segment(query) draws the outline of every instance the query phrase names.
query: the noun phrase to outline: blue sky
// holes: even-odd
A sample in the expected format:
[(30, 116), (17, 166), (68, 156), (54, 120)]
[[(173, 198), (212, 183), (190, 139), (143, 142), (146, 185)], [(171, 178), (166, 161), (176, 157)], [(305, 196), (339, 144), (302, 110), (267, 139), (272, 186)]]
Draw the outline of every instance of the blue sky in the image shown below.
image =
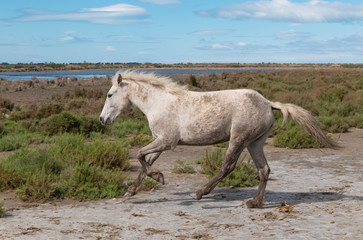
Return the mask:
[(16, 63), (21, 62), (54, 62), (58, 63), (81, 62), (139, 62), (168, 63), (206, 62), (225, 63), (237, 62), (244, 63), (276, 62), (281, 63), (363, 63), (363, 1), (350, 0), (346, 1), (294, 0), (260, 0), (254, 1), (232, 0), (99, 0), (64, 0), (60, 1), (38, 0), (2, 0), (0, 11), (0, 62)]

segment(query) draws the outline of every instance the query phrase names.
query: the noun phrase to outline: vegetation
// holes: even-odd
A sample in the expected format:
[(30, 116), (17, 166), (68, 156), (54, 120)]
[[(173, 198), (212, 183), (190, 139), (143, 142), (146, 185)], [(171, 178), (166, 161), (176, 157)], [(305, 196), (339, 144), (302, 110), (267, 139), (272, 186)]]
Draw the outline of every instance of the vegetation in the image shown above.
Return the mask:
[(6, 212), (7, 211), (3, 208), (4, 202), (5, 201), (1, 201), (0, 204), (0, 218), (5, 216)]
[[(128, 155), (131, 147), (149, 144), (152, 139), (147, 120), (140, 111), (134, 108), (117, 120), (114, 125), (106, 127), (99, 124), (98, 117), (104, 103), (105, 97), (110, 85), (109, 78), (95, 78), (88, 80), (82, 80), (62, 78), (53, 81), (39, 80), (35, 78), (30, 81), (0, 81), (0, 151), (13, 151), (0, 160), (0, 191), (7, 189), (15, 189), (17, 197), (26, 201), (43, 201), (58, 198), (90, 199), (123, 195), (126, 188), (125, 182), (129, 168)], [(317, 65), (313, 66), (307, 65), (299, 66), (289, 65), (289, 67), (311, 67), (311, 69), (246, 72), (224, 72), (220, 74), (180, 75), (173, 76), (178, 82), (188, 85), (195, 91), (202, 91), (241, 88), (255, 89), (270, 100), (297, 104), (311, 111), (316, 117), (324, 131), (333, 133), (346, 131), (351, 127), (363, 128), (363, 70), (360, 65), (346, 65), (336, 68)], [(275, 146), (294, 148), (320, 147), (313, 139), (300, 128), (291, 122), (285, 128), (280, 129), (282, 118), (280, 111), (275, 111), (276, 121), (273, 133)], [(249, 186), (257, 183), (257, 176), (254, 165), (243, 155), (234, 171), (221, 183), (227, 186)], [(70, 65), (57, 64), (39, 65), (1, 65), (0, 71), (21, 70), (31, 71), (75, 68), (88, 69), (99, 65), (85, 63)], [(223, 150), (209, 153), (197, 162), (202, 163), (203, 172), (212, 177), (219, 170), (223, 155)], [(247, 65), (210, 65), (214, 67), (263, 67), (278, 68), (282, 65), (269, 64)], [(180, 160), (172, 172), (191, 172), (195, 169)], [(28, 99), (26, 104), (16, 97), (20, 90), (29, 95), (38, 90), (41, 94)], [(144, 189), (153, 189), (158, 185), (150, 179), (144, 183)], [(197, 67), (203, 66), (196, 64), (175, 64), (174, 68)], [(136, 67), (166, 67), (162, 65), (143, 64)], [(118, 68), (118, 65), (100, 64), (100, 67)], [(228, 142), (217, 146), (227, 148)]]
[(341, 64), (337, 65), (325, 64), (288, 64), (266, 63), (254, 63), (250, 64), (232, 63), (182, 63), (172, 64), (150, 63), (140, 63), (136, 62), (124, 63), (113, 62), (113, 63), (108, 62), (88, 63), (87, 62), (64, 64), (65, 63), (56, 63), (52, 62), (48, 63), (23, 63), (11, 64), (4, 62), (0, 66), (0, 72), (10, 71), (17, 72), (22, 72), (26, 71), (31, 72), (44, 71), (67, 70), (78, 70), (101, 69), (114, 69), (141, 68), (139, 69), (152, 68), (156, 69), (159, 68), (247, 68), (245, 69), (254, 68), (272, 68), (270, 69), (289, 68), (296, 69), (303, 68), (336, 68), (338, 67), (343, 68), (362, 68), (363, 66), (362, 64)]
[(151, 178), (147, 177), (143, 182), (142, 186), (142, 190), (147, 191), (152, 191), (157, 188), (157, 187), (159, 184), (160, 183)]
[[(93, 110), (95, 104), (88, 104), (89, 98), (94, 99), (102, 106), (104, 99), (99, 97), (99, 92), (76, 87), (73, 93), (67, 92), (59, 96), (52, 96), (53, 101), (42, 105), (28, 105), (7, 109), (8, 117), (2, 119), (0, 123), (0, 151), (16, 151), (0, 160), (0, 191), (8, 189), (15, 189), (17, 198), (26, 201), (44, 202), (48, 200), (61, 198), (90, 199), (119, 196), (124, 194), (127, 186), (124, 182), (128, 176), (127, 171), (130, 167), (129, 160), (129, 147), (147, 144), (152, 139), (145, 117), (136, 109), (132, 109), (126, 116), (121, 118), (113, 127), (106, 128), (99, 123), (98, 118), (99, 110)], [(81, 109), (74, 106), (75, 101), (83, 102)], [(88, 115), (91, 111), (95, 115)]]
[(282, 131), (274, 137), (273, 141), (273, 145), (277, 147), (286, 147), (294, 149), (309, 148), (320, 148), (324, 147), (324, 146), (315, 140), (311, 135), (294, 124), (295, 123), (290, 122), (286, 130)]
[[(220, 182), (219, 185), (220, 186), (238, 187), (253, 186), (258, 183), (258, 175), (256, 171), (255, 165), (251, 162), (251, 158), (246, 159), (248, 154), (242, 154), (237, 163), (235, 169)], [(217, 149), (210, 153), (206, 152), (205, 156), (200, 160), (203, 171), (203, 173), (207, 175), (210, 180), (220, 171), (223, 162), (225, 158), (225, 151), (222, 151), (222, 149)]]
[(80, 135), (64, 134), (53, 138), (51, 144), (45, 148), (38, 147), (34, 148), (23, 148), (4, 158), (1, 164), (1, 175), (5, 176), (0, 183), (0, 190), (15, 188), (17, 197), (26, 201), (44, 201), (56, 198), (70, 198), (81, 199), (86, 198), (90, 199), (119, 196), (125, 192), (126, 188), (123, 182), (126, 176), (123, 171), (129, 167), (128, 157), (129, 151), (123, 147), (123, 142), (106, 142), (99, 140), (87, 144), (84, 137)]
[(193, 166), (186, 164), (185, 161), (183, 161), (179, 159), (176, 162), (177, 165), (172, 169), (172, 172), (177, 174), (190, 173), (194, 173), (196, 172), (193, 167)]

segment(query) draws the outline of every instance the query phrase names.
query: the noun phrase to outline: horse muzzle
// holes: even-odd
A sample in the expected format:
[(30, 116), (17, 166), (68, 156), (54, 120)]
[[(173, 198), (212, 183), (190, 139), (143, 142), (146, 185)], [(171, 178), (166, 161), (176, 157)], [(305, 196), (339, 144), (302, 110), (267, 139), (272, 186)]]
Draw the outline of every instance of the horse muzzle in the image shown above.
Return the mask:
[(106, 120), (104, 117), (100, 116), (99, 119), (100, 123), (103, 125), (111, 125), (113, 123), (111, 119), (110, 118), (106, 118)]

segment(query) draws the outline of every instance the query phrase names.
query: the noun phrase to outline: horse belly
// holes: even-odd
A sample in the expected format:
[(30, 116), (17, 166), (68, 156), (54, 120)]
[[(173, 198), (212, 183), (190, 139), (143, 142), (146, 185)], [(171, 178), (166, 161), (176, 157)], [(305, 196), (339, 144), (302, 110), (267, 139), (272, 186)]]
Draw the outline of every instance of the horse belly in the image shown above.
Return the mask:
[(208, 145), (228, 141), (230, 136), (230, 122), (216, 121), (196, 121), (187, 125), (183, 128), (181, 128), (179, 144), (190, 145)]

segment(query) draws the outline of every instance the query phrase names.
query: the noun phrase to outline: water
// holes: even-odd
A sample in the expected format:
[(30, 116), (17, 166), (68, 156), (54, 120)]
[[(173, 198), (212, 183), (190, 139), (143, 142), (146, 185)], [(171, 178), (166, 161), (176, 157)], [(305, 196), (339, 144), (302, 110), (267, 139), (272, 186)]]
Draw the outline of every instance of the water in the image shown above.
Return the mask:
[[(46, 72), (48, 71), (40, 72), (0, 72), (0, 78), (14, 81), (17, 80), (31, 80), (34, 76), (40, 80), (54, 80), (58, 77), (76, 77), (79, 79), (85, 78), (100, 77), (106, 77), (106, 75), (113, 75), (119, 70), (83, 70), (79, 71), (60, 71)], [(206, 73), (206, 74), (227, 72), (244, 71), (256, 72), (257, 71), (270, 71), (270, 69), (153, 69), (151, 70), (135, 70), (138, 71), (142, 71), (148, 73), (153, 72), (160, 75), (190, 74), (201, 74)]]

